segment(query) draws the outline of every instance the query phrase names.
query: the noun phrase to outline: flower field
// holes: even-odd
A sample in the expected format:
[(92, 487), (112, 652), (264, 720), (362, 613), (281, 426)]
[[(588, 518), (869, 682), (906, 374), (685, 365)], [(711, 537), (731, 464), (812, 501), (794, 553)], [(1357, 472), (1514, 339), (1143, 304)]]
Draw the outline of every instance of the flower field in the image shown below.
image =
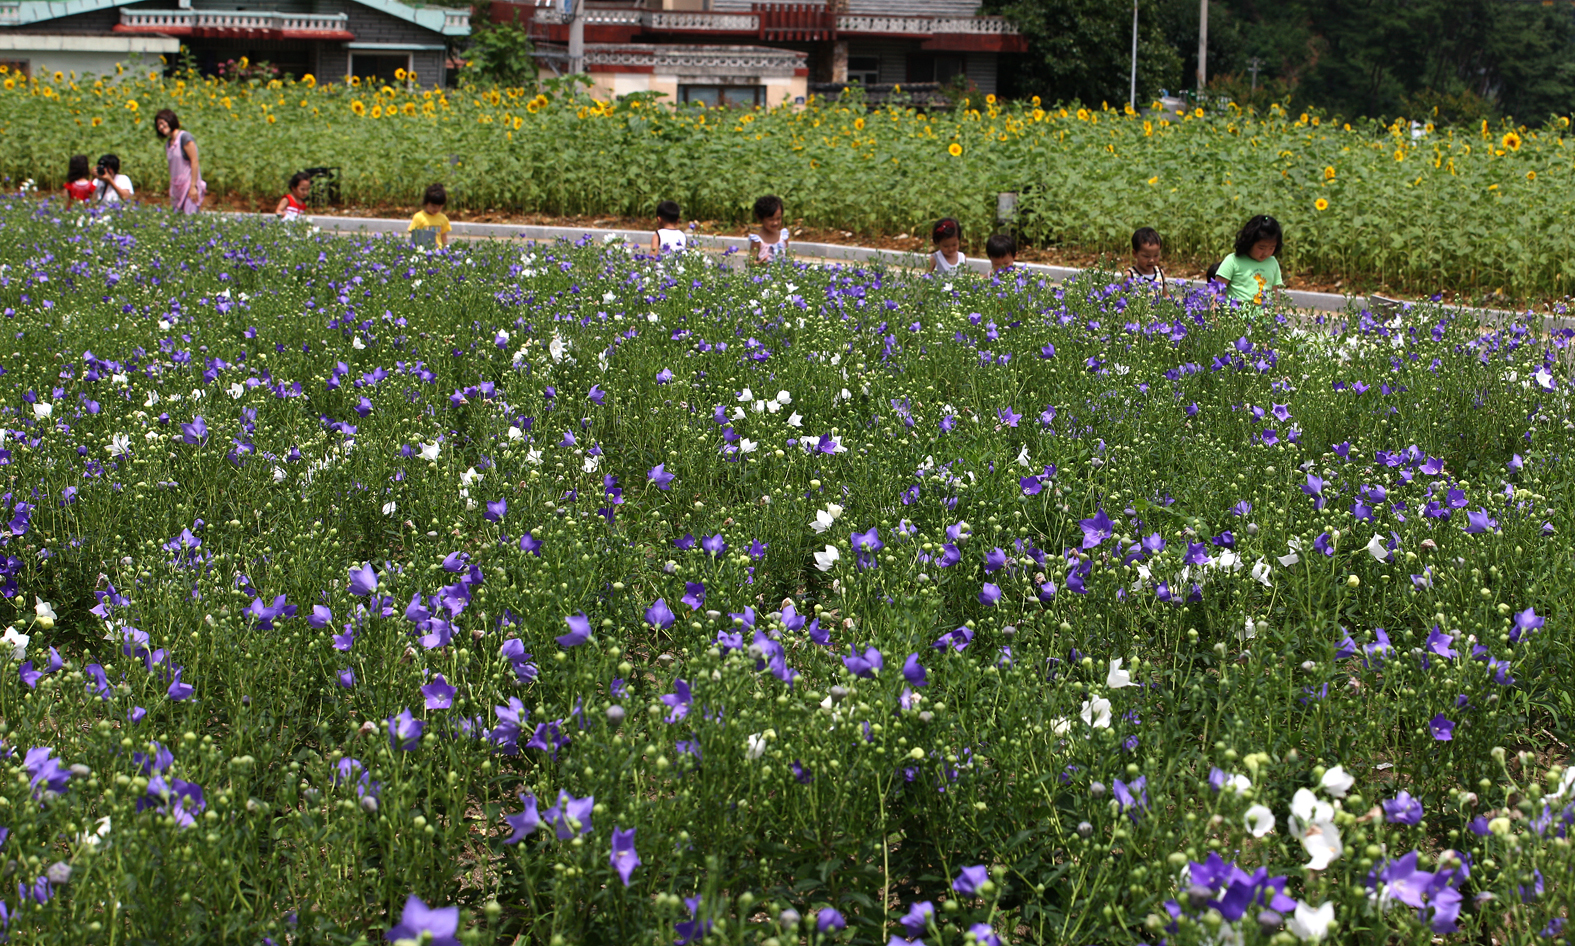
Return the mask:
[(1019, 273), (994, 281), (786, 264), (740, 272), (699, 254), (653, 261), (618, 245), (473, 243), (427, 253), (396, 240), (329, 238), (303, 226), (0, 202), (0, 305), (13, 339), (0, 354), (4, 490), (0, 923), (18, 943), (864, 943), (1504, 943), (1568, 942), (1575, 807), (1569, 541), (1575, 518), (1568, 337), (1521, 324), (1488, 331), (1429, 306), (1381, 322), (1357, 310), (1320, 324), (1209, 311), (1207, 300), (1162, 301), (1093, 274), (1061, 287)]
[(659, 199), (679, 200), (690, 218), (744, 221), (756, 196), (781, 193), (791, 221), (870, 234), (927, 233), (935, 218), (957, 216), (975, 252), (994, 227), (998, 191), (1021, 192), (1019, 229), (1031, 243), (1126, 255), (1132, 230), (1150, 224), (1163, 232), (1172, 256), (1205, 263), (1223, 258), (1246, 218), (1268, 211), (1286, 225), (1288, 270), (1430, 294), (1442, 288), (1541, 300), (1567, 297), (1575, 280), (1575, 242), (1566, 223), (1575, 205), (1575, 154), (1565, 147), (1568, 117), (1551, 118), (1543, 128), (1410, 129), (1410, 123), (1338, 125), (1312, 113), (1245, 114), (1230, 108), (1182, 117), (1001, 102), (929, 114), (897, 107), (868, 112), (834, 104), (744, 113), (670, 109), (645, 98), (601, 103), (565, 84), (533, 96), (520, 89), (410, 90), (303, 81), (254, 83), (125, 76), (118, 81), (46, 75), (30, 81), (8, 76), (0, 93), (0, 175), (58, 189), (70, 154), (116, 152), (145, 195), (158, 195), (165, 184), (164, 156), (150, 128), (152, 111), (173, 106), (204, 149), (203, 169), (213, 191), (274, 203), (292, 172), (305, 167), (339, 166), (344, 201), (415, 206), (426, 183), (446, 182), (455, 207), (555, 214), (650, 216)]

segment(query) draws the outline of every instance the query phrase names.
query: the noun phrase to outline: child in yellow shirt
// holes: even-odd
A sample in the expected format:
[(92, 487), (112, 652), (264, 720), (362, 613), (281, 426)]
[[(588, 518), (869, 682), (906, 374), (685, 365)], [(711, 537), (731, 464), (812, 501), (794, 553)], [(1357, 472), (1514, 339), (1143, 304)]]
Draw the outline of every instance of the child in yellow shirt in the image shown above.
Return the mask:
[(412, 236), (412, 242), (418, 245), (435, 245), (439, 247), (446, 246), (452, 227), (443, 210), (446, 203), (446, 190), (442, 184), (432, 184), (425, 190), (422, 210), (413, 215), (408, 229)]

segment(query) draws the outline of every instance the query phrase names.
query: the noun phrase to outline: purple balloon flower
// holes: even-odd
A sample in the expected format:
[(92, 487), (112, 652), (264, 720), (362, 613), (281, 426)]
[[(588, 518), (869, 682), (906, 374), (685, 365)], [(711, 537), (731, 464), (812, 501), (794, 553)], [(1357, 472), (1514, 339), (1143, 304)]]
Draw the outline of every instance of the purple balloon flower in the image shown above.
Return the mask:
[(447, 682), (443, 674), (435, 674), (431, 682), (421, 687), (420, 691), (425, 698), (425, 708), (430, 709), (447, 709), (451, 707), (457, 690)]
[(975, 896), (979, 894), (982, 887), (989, 879), (988, 870), (983, 864), (969, 867), (964, 867), (952, 883), (953, 890), (966, 896)]
[[(378, 579), (375, 570), (366, 562), (359, 568), (353, 567), (349, 569), (349, 579), (348, 588), (351, 594), (357, 596), (366, 596), (375, 592), (378, 587)], [(331, 613), (324, 609), (328, 620), (332, 619)], [(313, 607), (314, 618), (317, 612), (317, 606)]]
[(558, 803), (543, 813), (542, 818), (545, 823), (554, 827), (559, 840), (569, 840), (577, 834), (589, 833), (592, 828), (592, 810), (594, 806), (594, 797), (590, 795), (577, 799), (560, 789)]
[(521, 813), (505, 816), (503, 820), (512, 830), (512, 834), (502, 842), (509, 845), (517, 843), (539, 828), (541, 821), (538, 811), (538, 802), (534, 795), (522, 792), (519, 797), (524, 807)]
[(676, 617), (664, 600), (660, 598), (645, 611), (645, 621), (654, 627), (664, 629), (671, 627), (676, 622)]
[(1429, 728), (1436, 741), (1452, 741), (1452, 733), (1456, 724), (1440, 713), (1429, 722)]
[(489, 501), (485, 503), (484, 519), (489, 522), (500, 522), (506, 515), (508, 507), (506, 498), (501, 498), (495, 501)]
[(202, 445), (206, 443), (208, 438), (208, 430), (205, 420), (201, 415), (196, 415), (190, 423), (181, 424), (183, 442), (189, 445)]
[(1086, 550), (1096, 547), (1113, 536), (1113, 523), (1102, 509), (1097, 509), (1094, 517), (1079, 520), (1079, 525), (1083, 533), (1082, 548)]
[(416, 895), (410, 894), (404, 907), (399, 924), (390, 929), (384, 938), (389, 941), (408, 940), (422, 941), (424, 934), (429, 935), (431, 946), (461, 946), (457, 935), (459, 907), (430, 908)]
[(823, 934), (845, 929), (847, 925), (846, 921), (842, 914), (834, 908), (829, 906), (820, 910), (817, 916), (817, 930)]
[(659, 490), (666, 491), (670, 489), (671, 484), (674, 479), (674, 475), (665, 471), (664, 464), (659, 463), (648, 472), (648, 480), (656, 486)]
[(610, 860), (610, 864), (617, 872), (625, 887), (629, 887), (632, 871), (643, 863), (635, 848), (635, 829), (622, 830), (615, 826), (612, 836)]
[(567, 616), (565, 620), (569, 628), (569, 632), (563, 635), (557, 636), (556, 640), (559, 645), (566, 648), (578, 646), (589, 640), (591, 633), (591, 627), (588, 617), (582, 614)]
[(394, 750), (408, 752), (416, 749), (424, 731), (425, 723), (414, 718), (409, 709), (407, 708), (396, 716), (389, 717), (387, 721), (391, 746)]
[(1424, 813), (1421, 803), (1410, 795), (1408, 791), (1402, 790), (1394, 799), (1383, 801), (1382, 806), (1386, 822), (1414, 826), (1420, 822)]

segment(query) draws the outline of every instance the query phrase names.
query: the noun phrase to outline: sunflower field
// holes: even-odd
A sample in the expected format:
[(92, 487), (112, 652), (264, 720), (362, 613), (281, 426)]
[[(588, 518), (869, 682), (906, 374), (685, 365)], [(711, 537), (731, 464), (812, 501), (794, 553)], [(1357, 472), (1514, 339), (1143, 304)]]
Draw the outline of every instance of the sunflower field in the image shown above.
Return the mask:
[(689, 218), (743, 221), (755, 196), (782, 194), (789, 220), (869, 234), (924, 233), (938, 216), (963, 221), (966, 244), (978, 249), (994, 227), (998, 192), (1019, 193), (1017, 230), (1029, 244), (1124, 255), (1135, 227), (1156, 226), (1173, 258), (1201, 264), (1228, 254), (1234, 233), (1249, 216), (1270, 212), (1288, 229), (1282, 261), (1291, 272), (1429, 293), (1442, 288), (1545, 300), (1565, 297), (1575, 276), (1575, 234), (1566, 226), (1575, 198), (1575, 148), (1566, 147), (1568, 116), (1534, 129), (1504, 126), (1446, 130), (1407, 120), (1342, 124), (1275, 106), (1258, 115), (1229, 106), (1183, 115), (1146, 110), (1059, 108), (985, 98), (977, 107), (938, 111), (814, 101), (803, 107), (745, 111), (673, 108), (647, 96), (604, 102), (567, 83), (535, 96), (520, 88), (444, 89), (294, 81), (228, 82), (147, 74), (102, 78), (4, 76), (0, 110), (0, 175), (56, 189), (71, 153), (117, 152), (145, 195), (158, 196), (166, 174), (150, 116), (156, 108), (174, 107), (203, 150), (205, 174), (214, 193), (277, 200), (292, 172), (309, 166), (338, 166), (346, 203), (415, 205), (428, 182), (447, 183), (453, 207), (569, 215), (648, 216), (660, 199), (678, 200)]

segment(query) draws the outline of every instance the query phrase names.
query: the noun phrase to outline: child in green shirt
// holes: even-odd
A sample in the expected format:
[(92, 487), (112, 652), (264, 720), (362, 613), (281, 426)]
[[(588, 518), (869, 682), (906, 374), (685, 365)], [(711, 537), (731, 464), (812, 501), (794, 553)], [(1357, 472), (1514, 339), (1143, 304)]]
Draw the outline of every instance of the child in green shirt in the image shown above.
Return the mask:
[(1211, 278), (1211, 283), (1222, 284), (1227, 299), (1237, 302), (1253, 314), (1261, 313), (1274, 288), (1285, 286), (1277, 257), (1283, 246), (1282, 226), (1272, 217), (1260, 214), (1247, 221), (1236, 238), (1233, 252), (1222, 261)]

